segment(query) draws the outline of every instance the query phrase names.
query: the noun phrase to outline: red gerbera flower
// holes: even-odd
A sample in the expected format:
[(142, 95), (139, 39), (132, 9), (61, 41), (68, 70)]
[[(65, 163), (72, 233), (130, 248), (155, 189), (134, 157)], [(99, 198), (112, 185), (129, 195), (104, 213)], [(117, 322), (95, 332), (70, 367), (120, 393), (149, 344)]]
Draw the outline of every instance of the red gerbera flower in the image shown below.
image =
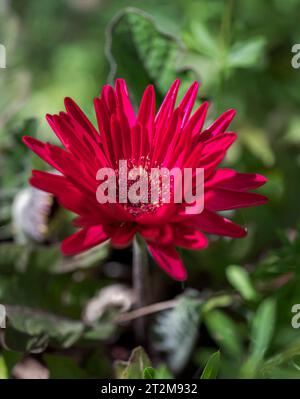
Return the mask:
[[(266, 180), (262, 175), (240, 173), (228, 168), (217, 168), (236, 137), (235, 133), (226, 131), (235, 114), (235, 109), (228, 110), (206, 129), (202, 131), (209, 103), (205, 102), (191, 115), (199, 85), (195, 81), (176, 108), (175, 103), (180, 82), (175, 80), (156, 114), (155, 107), (155, 93), (152, 85), (146, 87), (137, 115), (135, 113), (129, 99), (125, 81), (118, 78), (114, 88), (108, 85), (104, 87), (100, 97), (95, 99), (95, 108), (99, 131), (94, 127), (81, 110), (69, 97), (65, 99), (66, 112), (62, 112), (58, 115), (47, 115), (48, 122), (65, 149), (25, 136), (24, 141), (29, 148), (61, 174), (57, 174), (38, 171), (33, 171), (30, 183), (37, 188), (53, 194), (62, 206), (79, 215), (74, 222), (80, 230), (63, 241), (62, 252), (66, 255), (76, 254), (110, 239), (113, 246), (120, 247), (128, 245), (137, 232), (143, 237), (151, 254), (159, 266), (177, 280), (185, 280), (186, 272), (175, 246), (191, 249), (204, 249), (208, 244), (208, 240), (204, 233), (233, 237), (242, 237), (246, 235), (246, 230), (216, 212), (258, 205), (266, 203), (266, 197), (249, 191), (264, 184)], [(170, 168), (175, 167), (182, 169), (186, 167), (204, 168), (204, 190), (205, 196), (204, 209), (200, 214), (192, 215), (184, 212), (183, 204), (174, 203), (166, 204), (161, 203), (145, 205), (115, 203), (99, 204), (95, 194), (99, 183), (96, 179), (98, 168), (109, 167), (115, 168), (119, 160), (126, 160), (133, 166), (147, 168), (151, 165)]]

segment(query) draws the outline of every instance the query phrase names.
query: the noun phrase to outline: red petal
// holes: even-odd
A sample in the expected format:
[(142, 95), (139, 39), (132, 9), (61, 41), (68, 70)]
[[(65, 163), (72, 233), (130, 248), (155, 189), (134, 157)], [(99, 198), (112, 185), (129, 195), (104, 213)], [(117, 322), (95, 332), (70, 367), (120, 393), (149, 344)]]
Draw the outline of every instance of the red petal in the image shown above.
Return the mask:
[(117, 103), (117, 99), (113, 88), (109, 85), (104, 85), (102, 90), (101, 97), (102, 100), (105, 104), (109, 112), (109, 116), (110, 115), (116, 112)]
[(173, 166), (175, 158), (175, 150), (181, 129), (182, 119), (182, 113), (177, 109), (173, 114), (169, 122), (169, 125), (164, 134), (159, 141), (156, 150), (157, 151), (153, 156), (155, 160), (167, 167), (169, 166)]
[(190, 87), (184, 96), (178, 107), (183, 113), (182, 127), (183, 127), (188, 120), (188, 119), (194, 106), (195, 100), (196, 100), (199, 87), (199, 83), (198, 82), (194, 82)]
[(175, 235), (174, 242), (177, 246), (189, 249), (205, 249), (208, 245), (208, 240), (206, 236), (198, 230), (195, 229), (187, 225), (182, 224), (178, 224), (178, 226), (175, 230)]
[(67, 238), (63, 241), (61, 245), (61, 249), (64, 255), (74, 255), (84, 251), (101, 243), (108, 239), (107, 235), (104, 232), (102, 226), (94, 226), (87, 229), (82, 229)]
[(99, 225), (111, 223), (113, 219), (112, 218), (111, 219), (109, 214), (106, 214), (106, 210), (105, 206), (102, 205), (100, 209), (95, 213), (87, 213), (83, 215), (81, 215), (72, 220), (73, 225), (79, 228), (86, 227), (90, 227), (96, 225), (94, 224), (99, 224)]
[(189, 121), (186, 127), (187, 129), (191, 129), (191, 133), (193, 137), (199, 134), (200, 134), (204, 124), (207, 112), (209, 106), (208, 102), (203, 102), (201, 105), (195, 112)]
[(94, 177), (85, 170), (82, 163), (77, 160), (72, 154), (56, 146), (46, 143), (41, 142), (38, 140), (28, 136), (23, 137), (23, 142), (34, 152), (41, 158), (54, 168), (60, 172), (67, 177), (72, 182), (74, 186), (81, 189), (88, 194), (94, 194), (96, 191), (96, 181)]
[(132, 154), (131, 151), (131, 133), (129, 124), (127, 119), (125, 115), (122, 111), (119, 110), (118, 116), (119, 118), (122, 136), (122, 146), (125, 159), (130, 159)]
[(178, 254), (175, 249), (172, 245), (165, 246), (161, 246), (147, 242), (147, 246), (156, 263), (172, 277), (177, 280), (181, 281), (186, 280), (187, 274), (184, 266)]
[(222, 185), (236, 175), (237, 173), (235, 170), (227, 168), (221, 168), (214, 171), (214, 172), (205, 183), (205, 187), (206, 191), (209, 188), (216, 186), (218, 187)]
[(87, 132), (98, 142), (100, 142), (100, 135), (92, 124), (80, 108), (72, 99), (67, 97), (66, 99), (65, 97), (65, 106), (67, 111), (84, 129)]
[(220, 183), (219, 187), (230, 190), (239, 191), (245, 191), (255, 189), (263, 185), (267, 182), (267, 179), (263, 176), (258, 174), (244, 173), (238, 173), (236, 172), (234, 176), (233, 176), (227, 180)]
[(215, 136), (226, 131), (227, 128), (230, 124), (236, 113), (235, 109), (230, 109), (225, 112), (207, 128), (203, 133), (206, 137), (206, 135), (210, 135)]
[(167, 129), (169, 125), (174, 109), (175, 104), (180, 83), (180, 82), (177, 78), (171, 86), (167, 94), (164, 99), (162, 104), (157, 113), (155, 121), (155, 132), (153, 140), (153, 147), (156, 148), (158, 147), (158, 142), (162, 142), (162, 136), (164, 136)]
[(66, 149), (79, 159), (87, 161), (86, 164), (90, 169), (98, 170), (99, 167), (107, 164), (107, 160), (103, 153), (99, 144), (87, 133), (77, 121), (65, 113), (62, 112), (58, 115), (47, 115), (46, 118), (53, 131), (54, 131)]
[(166, 95), (157, 113), (156, 118), (156, 125), (159, 127), (162, 121), (163, 121), (169, 118), (174, 109), (180, 83), (179, 79), (176, 79), (171, 86)]
[(49, 156), (55, 165), (57, 165), (56, 169), (60, 171), (72, 182), (74, 186), (85, 191), (86, 193), (95, 195), (97, 183), (94, 174), (88, 173), (84, 166), (83, 162), (80, 162), (71, 154), (54, 145), (46, 144), (46, 146)]
[(162, 245), (168, 245), (173, 242), (174, 236), (173, 228), (168, 224), (162, 224), (162, 222), (160, 226), (142, 225), (138, 226), (138, 231), (141, 235), (143, 237), (148, 241), (154, 243), (159, 242), (161, 246)]
[(111, 129), (111, 136), (113, 149), (115, 157), (115, 161), (116, 160), (124, 159), (122, 143), (122, 132), (119, 121), (115, 115), (112, 115), (110, 122)]
[[(63, 173), (62, 169), (57, 165), (51, 157), (48, 150), (46, 143), (41, 142), (41, 141), (29, 136), (24, 136), (22, 140), (27, 147), (29, 148), (37, 155), (51, 166), (56, 169), (62, 173)], [(62, 150), (66, 155), (68, 157), (68, 153)]]
[(262, 205), (267, 202), (267, 197), (259, 194), (240, 191), (233, 191), (222, 189), (215, 188), (208, 193), (210, 193), (209, 200), (205, 201), (205, 208), (206, 208), (212, 211), (232, 210), (233, 209), (247, 207)]
[(98, 206), (91, 195), (91, 197), (84, 195), (78, 190), (63, 176), (53, 174), (45, 172), (32, 170), (32, 176), (29, 181), (31, 185), (41, 190), (45, 191), (54, 195), (57, 199), (60, 204), (71, 211), (79, 214), (89, 212), (91, 207)]
[(212, 234), (231, 237), (237, 238), (239, 237), (243, 237), (247, 234), (246, 230), (231, 221), (230, 220), (219, 215), (205, 209), (201, 214), (195, 215), (190, 219), (189, 223), (194, 226), (207, 233)]
[(133, 158), (137, 163), (140, 158), (141, 153), (142, 141), (142, 128), (140, 124), (141, 123), (138, 124), (132, 128), (131, 141), (132, 139), (132, 156)]
[[(121, 226), (119, 226), (111, 231), (109, 235), (110, 235), (112, 245), (117, 248), (123, 248), (128, 246), (131, 242), (137, 230), (137, 228), (134, 224), (130, 223), (126, 223)], [(107, 232), (107, 228), (105, 228), (106, 233)]]
[(123, 110), (124, 114), (127, 118), (130, 127), (134, 126), (136, 122), (136, 118), (135, 115), (134, 110), (130, 101), (126, 84), (124, 79), (117, 79), (115, 85), (116, 92), (119, 104)]
[(98, 98), (94, 98), (94, 104), (96, 115), (98, 125), (101, 136), (104, 151), (107, 159), (110, 159), (112, 154), (113, 154), (113, 147), (111, 138), (110, 125), (110, 116), (107, 108), (103, 100)]
[(138, 114), (137, 120), (145, 127), (147, 128), (152, 138), (155, 113), (155, 93), (153, 85), (149, 85), (144, 92), (139, 109)]
[(221, 151), (227, 151), (227, 150), (233, 143), (236, 140), (237, 136), (235, 133), (231, 132), (229, 133), (221, 134), (205, 142), (203, 142), (204, 146), (202, 154), (203, 156), (214, 152)]

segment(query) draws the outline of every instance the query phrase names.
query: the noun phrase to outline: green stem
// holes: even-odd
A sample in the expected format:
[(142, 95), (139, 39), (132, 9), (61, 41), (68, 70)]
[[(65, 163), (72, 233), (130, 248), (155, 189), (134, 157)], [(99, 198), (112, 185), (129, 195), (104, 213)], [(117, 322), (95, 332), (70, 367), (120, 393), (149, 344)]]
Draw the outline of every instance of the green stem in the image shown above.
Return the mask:
[[(148, 287), (149, 289), (148, 262), (148, 256), (145, 243), (140, 237), (135, 237), (133, 243), (133, 272), (132, 270), (133, 287), (136, 298), (136, 308), (138, 309), (146, 306), (149, 302)], [(140, 342), (144, 342), (146, 339), (146, 328), (145, 317), (141, 317), (135, 321), (135, 330), (137, 338)]]

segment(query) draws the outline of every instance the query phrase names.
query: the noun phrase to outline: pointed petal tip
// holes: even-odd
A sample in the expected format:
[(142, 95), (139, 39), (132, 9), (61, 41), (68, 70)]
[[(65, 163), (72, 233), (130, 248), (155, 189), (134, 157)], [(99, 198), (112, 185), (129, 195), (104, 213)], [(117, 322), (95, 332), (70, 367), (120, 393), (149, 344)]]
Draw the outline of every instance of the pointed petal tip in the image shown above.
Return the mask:
[(269, 179), (266, 177), (262, 175), (258, 174), (256, 174), (256, 177), (258, 181), (259, 181), (261, 185), (263, 185), (267, 183)]
[(237, 238), (243, 238), (247, 236), (248, 234), (248, 229), (246, 228), (241, 227), (241, 230), (240, 235), (237, 236)]
[(115, 85), (120, 84), (122, 84), (126, 82), (124, 78), (116, 78), (115, 81)]
[(171, 276), (175, 279), (174, 280), (181, 282), (188, 280), (187, 279), (187, 273), (183, 274), (185, 275), (175, 276)]
[(150, 96), (148, 97), (153, 98), (155, 97), (155, 89), (153, 84), (149, 84), (145, 89), (143, 93), (143, 94), (142, 98)]
[(150, 94), (154, 94), (155, 93), (155, 89), (153, 84), (150, 84), (146, 87), (145, 92), (146, 90), (150, 92), (152, 93)]
[(126, 86), (127, 88), (126, 84), (126, 80), (123, 78), (116, 78), (115, 81), (115, 88), (120, 87), (121, 87), (121, 86), (125, 88)]
[(70, 97), (69, 97), (65, 97), (64, 100), (64, 104), (66, 109), (69, 110), (67, 109), (75, 103)]
[(188, 275), (185, 267), (184, 267), (180, 270), (172, 270), (172, 273), (170, 273), (171, 277), (178, 281), (183, 281), (187, 280)]
[(32, 146), (38, 144), (38, 145), (42, 143), (41, 142), (35, 138), (31, 136), (26, 135), (22, 137), (22, 141), (25, 145), (31, 149), (32, 149)]
[(181, 83), (180, 79), (175, 79), (172, 84), (171, 84), (169, 88), (168, 93), (170, 93), (170, 94), (175, 92), (177, 93)]
[(233, 119), (237, 112), (237, 110), (233, 108), (229, 109), (227, 111), (228, 116)]
[(206, 238), (205, 244), (204, 242), (203, 245), (201, 249), (202, 250), (207, 249), (209, 245), (209, 241), (207, 237)]
[[(220, 138), (220, 142), (222, 142), (224, 139), (226, 143), (227, 141), (227, 145), (225, 146), (226, 150), (230, 148), (232, 144), (236, 141), (238, 137), (237, 133), (233, 132), (224, 132), (224, 133), (219, 135), (218, 138)], [(213, 142), (213, 139), (212, 140)]]
[(81, 229), (74, 233), (70, 236), (64, 239), (60, 245), (61, 251), (65, 256), (75, 255), (99, 244), (107, 240), (107, 237), (103, 230), (102, 226), (91, 226), (93, 227), (85, 228)]
[(268, 197), (267, 197), (264, 195), (259, 194), (260, 198), (259, 202), (258, 200), (258, 205), (262, 205), (266, 204), (269, 200)]
[(101, 95), (105, 95), (104, 96), (108, 94), (109, 93), (115, 92), (114, 88), (109, 84), (105, 84), (104, 86), (103, 84)]
[(173, 245), (158, 245), (147, 242), (147, 246), (150, 253), (154, 259), (158, 266), (159, 266), (170, 276), (174, 279), (179, 281), (183, 281), (187, 279), (187, 273), (185, 268), (178, 254)]
[(26, 145), (27, 145), (28, 139), (31, 139), (29, 138), (31, 137), (26, 135), (22, 137), (22, 142)]
[(186, 93), (194, 93), (194, 95), (196, 95), (199, 89), (200, 85), (201, 84), (197, 81), (194, 81), (190, 86)]
[(34, 169), (30, 172), (32, 173), (32, 177), (33, 177), (37, 176), (42, 175), (42, 171)]
[(194, 81), (192, 85), (190, 86), (193, 87), (195, 90), (197, 87), (197, 90), (200, 86), (200, 82), (198, 81)]
[(99, 97), (95, 97), (93, 100), (94, 105), (95, 107), (99, 105), (101, 103), (101, 99)]
[(117, 93), (119, 93), (119, 95), (122, 95), (122, 92), (126, 97), (130, 97), (129, 96), (127, 85), (125, 79), (121, 78), (117, 78), (115, 81), (115, 86), (114, 86)]

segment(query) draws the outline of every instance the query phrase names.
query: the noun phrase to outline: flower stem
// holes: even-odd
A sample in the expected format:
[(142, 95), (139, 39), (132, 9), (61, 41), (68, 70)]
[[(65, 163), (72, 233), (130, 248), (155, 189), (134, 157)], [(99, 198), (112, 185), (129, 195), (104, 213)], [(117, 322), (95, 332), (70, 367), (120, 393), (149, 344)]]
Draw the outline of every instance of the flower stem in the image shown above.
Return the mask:
[[(143, 307), (147, 305), (149, 300), (148, 293), (149, 282), (148, 269), (148, 258), (147, 253), (146, 246), (143, 240), (139, 237), (135, 237), (133, 243), (133, 269), (132, 273), (133, 283), (133, 288), (135, 293), (136, 299), (136, 308), (138, 309)], [(144, 342), (146, 339), (146, 327), (145, 318), (141, 317), (135, 321), (135, 331), (137, 339), (141, 342)]]

